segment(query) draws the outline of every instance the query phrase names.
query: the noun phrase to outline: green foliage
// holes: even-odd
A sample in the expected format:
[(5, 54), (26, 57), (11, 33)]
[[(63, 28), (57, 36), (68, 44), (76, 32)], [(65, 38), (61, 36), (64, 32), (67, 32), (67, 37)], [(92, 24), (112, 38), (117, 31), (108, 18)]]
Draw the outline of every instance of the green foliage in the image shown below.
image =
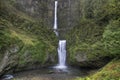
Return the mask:
[[(80, 23), (73, 29), (72, 29), (68, 35), (67, 38), (69, 42), (68, 44), (69, 46), (68, 51), (70, 54), (69, 62), (74, 62), (75, 64), (75, 57), (76, 53), (82, 54), (81, 53), (81, 52), (87, 55), (88, 60), (100, 59), (103, 57), (105, 57), (120, 58), (120, 1), (118, 0), (81, 0), (81, 16)], [(95, 74), (84, 78), (78, 78), (75, 80), (119, 80), (120, 78), (120, 72), (119, 74), (120, 68), (120, 60), (116, 59), (118, 60), (114, 60), (103, 68), (103, 69), (99, 71)], [(69, 34), (70, 34), (72, 35), (69, 36)]]
[(109, 15), (111, 18), (112, 19), (116, 20), (115, 19), (117, 20), (119, 17), (120, 19), (120, 1), (118, 0), (109, 0), (109, 3), (107, 7), (107, 11)]
[[(36, 43), (35, 41), (34, 45), (28, 45), (28, 44), (23, 46), (22, 50), (19, 52), (20, 57), (19, 64), (21, 65), (22, 64), (23, 65), (30, 62), (38, 62), (42, 64), (46, 63), (45, 62), (45, 60), (47, 52), (46, 48), (46, 44), (44, 44), (41, 42), (42, 43), (38, 42)], [(28, 59), (29, 59), (29, 60), (28, 61)]]
[[(20, 40), (16, 40), (19, 38), (13, 37), (15, 38), (10, 37), (10, 31), (7, 29), (2, 29), (1, 27), (0, 34), (0, 51), (3, 47), (6, 48), (4, 47), (8, 48), (11, 44), (13, 44), (18, 41)], [(2, 24), (2, 26), (3, 26), (3, 25)]]
[(9, 45), (9, 39), (10, 39), (8, 35), (9, 34), (4, 34), (6, 33), (2, 28), (0, 31), (0, 50), (2, 46), (7, 46), (8, 43)]
[(87, 19), (92, 19), (97, 23), (102, 24), (100, 23), (104, 23), (107, 21), (103, 19), (107, 18), (106, 9), (106, 2), (107, 4), (108, 0), (81, 0), (80, 2), (81, 6), (79, 6), (83, 8), (81, 8), (82, 14), (81, 12), (82, 16), (81, 16), (84, 20), (84, 18)]
[(67, 35), (66, 37), (68, 42), (68, 51), (70, 54), (70, 60), (71, 62), (75, 60), (74, 58), (75, 58), (76, 53), (81, 53), (81, 51), (86, 54), (87, 53), (88, 60), (89, 59), (98, 59), (102, 57), (108, 56), (109, 57), (117, 57), (120, 53), (120, 18), (120, 1), (118, 0), (81, 0), (80, 3), (81, 13), (81, 17), (78, 25), (73, 28)]
[(7, 30), (4, 26), (3, 29), (1, 26), (0, 35), (0, 59), (3, 53), (4, 55), (4, 51), (8, 48), (11, 46), (9, 45), (14, 45), (14, 44), (19, 46), (20, 49), (18, 53), (19, 53), (18, 55), (19, 57), (18, 64), (22, 65), (26, 65), (26, 64), (31, 62), (35, 63), (33, 62), (38, 62), (42, 64), (44, 64), (46, 59), (47, 54), (49, 53), (53, 53), (54, 52), (55, 54), (56, 49), (54, 45), (52, 45), (49, 41), (45, 41), (42, 39), (40, 39), (36, 36), (32, 34), (22, 31), (21, 30), (14, 27), (9, 27)]
[(82, 0), (80, 1), (81, 7), (80, 5), (81, 9), (81, 12), (82, 10), (81, 15), (83, 16), (80, 16), (84, 19), (91, 19), (95, 22), (100, 25), (104, 25), (108, 24), (109, 20), (116, 19), (118, 19), (120, 16), (120, 1), (118, 0)]
[(29, 16), (22, 12), (17, 10), (15, 7), (13, 7), (16, 1), (14, 0), (2, 0), (0, 4), (2, 3), (2, 5), (0, 5), (0, 61), (1, 59), (1, 52), (2, 54), (6, 53), (4, 51), (8, 49), (11, 46), (9, 45), (14, 45), (14, 44), (18, 45), (20, 49), (17, 56), (19, 56), (19, 60), (15, 62), (18, 62), (18, 65), (22, 65), (25, 66), (29, 63), (34, 63), (39, 62), (39, 64), (44, 64), (47, 55), (53, 53), (53, 54), (56, 53), (57, 40), (56, 36), (53, 31), (47, 28), (43, 23), (41, 19), (37, 20), (30, 16)]
[[(96, 46), (100, 43), (104, 29), (105, 28), (98, 25), (94, 22), (89, 20), (90, 19), (86, 20), (88, 19), (84, 19), (80, 21), (79, 25), (72, 29), (71, 32), (70, 31), (66, 37), (68, 42), (68, 47), (69, 45), (68, 50), (69, 54), (70, 52), (70, 56), (69, 60), (70, 59), (69, 61), (73, 62), (75, 57), (76, 53), (82, 53), (80, 52), (87, 54), (90, 59), (90, 57), (94, 58), (97, 57), (95, 58), (100, 58), (95, 56), (99, 56), (97, 55), (100, 54), (100, 49), (97, 47)], [(103, 52), (102, 50), (101, 54)]]
[(109, 53), (109, 55), (114, 56), (118, 56), (120, 53), (120, 21), (118, 20), (114, 20), (110, 22), (110, 23), (106, 28), (103, 34), (103, 42), (104, 48), (107, 53)]

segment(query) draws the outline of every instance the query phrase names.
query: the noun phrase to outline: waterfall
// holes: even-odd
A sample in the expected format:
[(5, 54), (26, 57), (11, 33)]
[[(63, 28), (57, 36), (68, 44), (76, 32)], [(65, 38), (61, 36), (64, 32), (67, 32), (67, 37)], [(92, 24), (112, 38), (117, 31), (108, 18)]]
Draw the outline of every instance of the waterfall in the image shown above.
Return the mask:
[(57, 11), (58, 1), (55, 1), (55, 5), (54, 16), (54, 28), (53, 28), (56, 35), (58, 36), (58, 34), (57, 27), (58, 29), (57, 20)]
[(66, 68), (66, 40), (59, 40), (58, 53), (59, 64), (55, 67), (57, 68), (61, 68), (60, 69)]
[[(63, 69), (67, 68), (66, 63), (66, 40), (59, 40), (58, 51), (58, 60), (59, 58), (58, 62), (59, 61), (58, 65), (53, 68), (62, 69)], [(55, 1), (55, 7), (54, 20), (54, 31), (57, 36), (59, 36), (58, 33), (57, 28), (58, 30), (57, 19), (57, 9), (58, 1)]]

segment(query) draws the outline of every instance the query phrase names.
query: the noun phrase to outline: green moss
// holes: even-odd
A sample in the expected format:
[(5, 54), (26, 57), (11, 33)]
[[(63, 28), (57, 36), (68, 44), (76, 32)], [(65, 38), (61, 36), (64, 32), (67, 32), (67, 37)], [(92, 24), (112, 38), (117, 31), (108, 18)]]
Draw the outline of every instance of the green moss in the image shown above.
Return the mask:
[[(5, 32), (4, 30), (0, 31), (1, 35), (0, 36), (1, 36), (0, 40), (0, 44), (1, 44), (0, 48), (1, 50), (4, 46), (7, 50), (6, 45), (9, 48), (10, 45), (14, 45), (14, 44), (19, 46), (20, 49), (18, 53), (19, 53), (18, 55), (19, 57), (18, 64), (23, 65), (27, 65), (25, 64), (32, 62), (30, 63), (39, 62), (40, 64), (44, 64), (45, 62), (46, 56), (47, 58), (47, 53), (55, 53), (56, 49), (54, 45), (50, 44), (52, 43), (46, 40), (44, 41), (43, 39), (39, 39), (36, 35), (34, 35), (29, 32), (29, 35), (27, 32), (23, 31), (20, 30), (22, 29), (18, 29), (14, 27), (8, 27), (8, 29), (5, 29)], [(0, 54), (0, 58), (2, 56), (1, 52)]]
[(69, 61), (75, 61), (75, 57), (76, 53), (80, 53), (79, 54), (82, 52), (86, 54), (88, 59), (90, 60), (93, 59), (100, 59), (102, 57), (117, 57), (119, 55), (120, 51), (120, 37), (119, 35), (120, 31), (119, 27), (120, 25), (120, 21), (119, 17), (120, 17), (119, 1), (117, 0), (110, 0), (106, 1), (100, 0), (88, 0), (84, 1), (82, 0), (80, 4), (81, 10), (82, 11), (81, 14), (82, 14), (80, 19), (78, 25), (74, 26), (74, 28), (70, 30), (66, 36), (66, 38), (68, 42), (67, 44), (69, 47), (68, 46), (68, 51), (70, 56)]
[[(0, 28), (3, 27), (0, 31), (0, 53), (4, 54), (4, 51), (11, 46), (9, 45), (15, 45), (19, 46), (20, 50), (19, 49), (18, 53), (19, 60), (15, 62), (19, 63), (17, 64), (20, 65), (26, 66), (29, 63), (34, 63), (39, 62), (41, 65), (45, 63), (46, 56), (49, 54), (55, 54), (56, 56), (56, 52), (57, 40), (56, 36), (53, 31), (49, 29), (45, 26), (43, 24), (42, 20), (37, 20), (20, 11), (19, 11), (14, 7), (15, 0), (3, 0), (1, 1), (2, 5), (0, 5)], [(2, 50), (3, 52), (3, 53), (1, 52)], [(13, 1), (14, 3), (12, 3)]]
[(107, 55), (114, 56), (118, 56), (120, 53), (120, 40), (119, 40), (120, 38), (119, 34), (120, 36), (120, 26), (119, 28), (120, 24), (120, 20), (119, 22), (120, 19), (117, 20), (113, 20), (109, 22), (111, 23), (108, 25), (107, 26), (103, 34), (103, 40), (104, 50), (108, 53), (110, 53)]
[(18, 37), (24, 44), (33, 45), (34, 45), (33, 40), (35, 42), (39, 41), (38, 40), (32, 37), (32, 34), (31, 37), (29, 35), (25, 35), (25, 33), (21, 32), (23, 31), (17, 32), (12, 29), (11, 31), (10, 29), (11, 33), (11, 37)]
[[(102, 25), (102, 27), (98, 25), (93, 21), (91, 22), (90, 20), (82, 19), (81, 20), (78, 26), (74, 27), (67, 35), (66, 37), (68, 42), (67, 44), (69, 47), (68, 46), (69, 57), (70, 55), (69, 61), (72, 62), (74, 61), (75, 63), (75, 59), (76, 53), (79, 54), (81, 54), (82, 51), (82, 55), (84, 53), (87, 57), (88, 61), (90, 59), (97, 59), (102, 56), (102, 55), (98, 57), (99, 54), (104, 52), (99, 50), (102, 48), (98, 47), (98, 45), (101, 46), (100, 44), (101, 44), (102, 35), (104, 31), (104, 27)], [(72, 35), (69, 35), (70, 34)]]

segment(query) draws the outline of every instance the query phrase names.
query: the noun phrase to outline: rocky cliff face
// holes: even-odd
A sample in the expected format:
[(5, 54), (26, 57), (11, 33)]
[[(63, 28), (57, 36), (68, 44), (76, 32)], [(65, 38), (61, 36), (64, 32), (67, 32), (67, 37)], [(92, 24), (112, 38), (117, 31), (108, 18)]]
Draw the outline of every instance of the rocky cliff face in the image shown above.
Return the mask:
[(17, 7), (15, 8), (35, 18), (38, 20), (45, 22), (44, 23), (43, 25), (47, 26), (51, 28), (52, 28), (53, 24), (53, 18), (54, 4), (54, 0), (15, 0), (14, 7)]
[[(50, 27), (53, 27), (54, 15), (54, 1), (56, 0), (15, 0), (15, 4), (14, 5), (17, 9), (22, 11), (38, 19), (43, 19), (41, 20), (45, 22), (46, 23), (43, 23)], [(72, 27), (76, 25), (77, 25), (77, 21), (79, 20), (80, 14), (80, 2), (79, 0), (73, 1), (75, 0), (58, 0), (58, 22), (59, 28), (67, 28)]]
[(80, 17), (80, 0), (59, 0), (58, 14), (58, 16), (59, 24), (60, 28), (69, 28), (73, 27), (78, 24), (78, 21)]
[[(33, 10), (30, 10), (32, 5), (35, 5), (34, 2), (29, 2), (24, 0), (19, 1), (15, 0), (1, 0), (0, 3), (0, 76), (4, 74), (4, 73), (18, 71), (18, 70), (38, 68), (42, 67), (46, 65), (50, 65), (56, 62), (57, 59), (55, 59), (57, 54), (56, 48), (57, 46), (57, 39), (53, 31), (44, 25), (45, 23), (42, 21), (43, 17), (41, 19), (40, 16), (43, 14), (41, 13), (38, 14), (42, 14), (36, 17), (37, 13)], [(45, 13), (44, 11), (43, 13)], [(32, 66), (33, 65), (35, 66)]]
[[(48, 27), (52, 29), (53, 28), (54, 16), (54, 1), (56, 0), (14, 0), (13, 4), (16, 9), (21, 11), (37, 19), (38, 20), (43, 21), (43, 25)], [(78, 0), (58, 0), (58, 26), (61, 38), (64, 38), (64, 36), (66, 32), (67, 31), (78, 24), (79, 23), (80, 15), (80, 1)]]

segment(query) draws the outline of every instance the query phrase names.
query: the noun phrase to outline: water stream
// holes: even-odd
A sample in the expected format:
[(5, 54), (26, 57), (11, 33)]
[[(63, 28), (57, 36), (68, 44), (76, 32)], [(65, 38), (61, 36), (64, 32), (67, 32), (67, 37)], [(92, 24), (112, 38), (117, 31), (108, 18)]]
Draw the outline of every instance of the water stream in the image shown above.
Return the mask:
[[(58, 62), (59, 61), (58, 65), (53, 68), (62, 69), (63, 69), (67, 68), (66, 63), (66, 40), (59, 40), (58, 51), (58, 60), (59, 58)], [(58, 29), (57, 18), (57, 11), (58, 1), (55, 1), (55, 5), (54, 16), (54, 31), (57, 37), (58, 36), (59, 38), (59, 34), (57, 30)]]
[(57, 66), (53, 67), (55, 68), (60, 69), (66, 69), (67, 68), (66, 63), (66, 40), (59, 40), (58, 53), (58, 58), (59, 62)]
[(53, 28), (56, 35), (57, 37), (59, 35), (57, 30), (58, 26), (57, 21), (57, 11), (58, 1), (55, 1), (55, 5), (54, 14), (54, 27)]

